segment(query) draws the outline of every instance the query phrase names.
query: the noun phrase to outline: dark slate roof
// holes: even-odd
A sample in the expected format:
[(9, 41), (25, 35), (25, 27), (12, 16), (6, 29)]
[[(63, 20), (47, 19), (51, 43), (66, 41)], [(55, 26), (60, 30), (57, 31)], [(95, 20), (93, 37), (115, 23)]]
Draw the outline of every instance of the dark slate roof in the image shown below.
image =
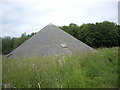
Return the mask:
[(60, 54), (64, 53), (65, 54), (69, 54), (73, 53), (82, 52), (93, 50), (95, 49), (93, 49), (84, 43), (78, 40), (64, 31), (62, 30), (58, 27), (52, 24), (50, 24), (46, 26), (42, 29), (36, 34), (30, 38), (22, 44), (17, 48), (11, 52), (11, 53), (6, 56), (9, 57), (23, 57), (40, 56), (48, 56)]

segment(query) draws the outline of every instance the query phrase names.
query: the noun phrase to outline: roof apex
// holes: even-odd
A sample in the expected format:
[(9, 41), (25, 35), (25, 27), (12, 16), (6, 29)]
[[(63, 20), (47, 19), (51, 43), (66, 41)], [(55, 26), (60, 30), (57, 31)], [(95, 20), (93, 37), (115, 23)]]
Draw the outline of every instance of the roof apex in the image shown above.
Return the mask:
[(51, 23), (51, 22), (47, 25), (53, 25), (55, 25)]

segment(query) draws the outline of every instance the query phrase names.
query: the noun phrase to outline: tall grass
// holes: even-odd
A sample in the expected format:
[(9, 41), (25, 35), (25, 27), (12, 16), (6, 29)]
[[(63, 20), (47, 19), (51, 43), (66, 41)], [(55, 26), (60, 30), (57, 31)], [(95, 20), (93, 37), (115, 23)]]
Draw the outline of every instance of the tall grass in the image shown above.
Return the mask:
[(4, 59), (3, 62), (3, 84), (10, 83), (12, 87), (13, 86), (19, 88), (111, 88), (118, 87), (118, 48), (116, 47), (112, 47), (114, 48), (103, 48), (97, 49), (97, 52), (90, 52), (82, 54), (76, 54), (71, 56), (67, 56), (63, 55), (52, 57), (47, 57), (41, 58), (35, 57), (27, 59)]

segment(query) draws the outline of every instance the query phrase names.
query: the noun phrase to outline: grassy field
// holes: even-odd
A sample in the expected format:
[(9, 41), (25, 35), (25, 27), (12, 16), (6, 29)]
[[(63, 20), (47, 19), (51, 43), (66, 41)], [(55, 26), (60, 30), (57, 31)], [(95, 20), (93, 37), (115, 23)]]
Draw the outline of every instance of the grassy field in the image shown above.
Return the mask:
[(64, 55), (52, 57), (38, 58), (34, 57), (34, 58), (25, 59), (19, 60), (21, 59), (7, 59), (2, 61), (3, 65), (3, 84), (8, 84), (8, 83), (12, 86), (18, 88), (114, 88), (118, 87), (118, 47), (114, 47), (112, 48), (100, 48), (95, 52), (90, 52), (82, 54), (78, 54), (70, 56), (64, 56)]

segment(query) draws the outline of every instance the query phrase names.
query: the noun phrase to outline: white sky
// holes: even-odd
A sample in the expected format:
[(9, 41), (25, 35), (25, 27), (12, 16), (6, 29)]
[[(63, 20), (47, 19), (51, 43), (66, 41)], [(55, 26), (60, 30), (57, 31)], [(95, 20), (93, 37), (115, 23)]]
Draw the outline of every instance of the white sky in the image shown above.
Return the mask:
[(1, 20), (0, 24), (0, 28), (2, 31), (2, 36), (8, 36), (17, 37), (21, 35), (21, 34), (25, 32), (28, 34), (32, 33), (33, 32), (37, 32), (45, 26), (51, 22), (52, 23), (55, 25), (59, 26), (68, 25), (71, 23), (74, 23), (78, 25), (82, 25), (84, 23), (93, 23), (105, 21), (105, 20), (113, 22), (118, 23), (118, 1), (120, 0), (1, 0), (0, 3), (0, 20)]

